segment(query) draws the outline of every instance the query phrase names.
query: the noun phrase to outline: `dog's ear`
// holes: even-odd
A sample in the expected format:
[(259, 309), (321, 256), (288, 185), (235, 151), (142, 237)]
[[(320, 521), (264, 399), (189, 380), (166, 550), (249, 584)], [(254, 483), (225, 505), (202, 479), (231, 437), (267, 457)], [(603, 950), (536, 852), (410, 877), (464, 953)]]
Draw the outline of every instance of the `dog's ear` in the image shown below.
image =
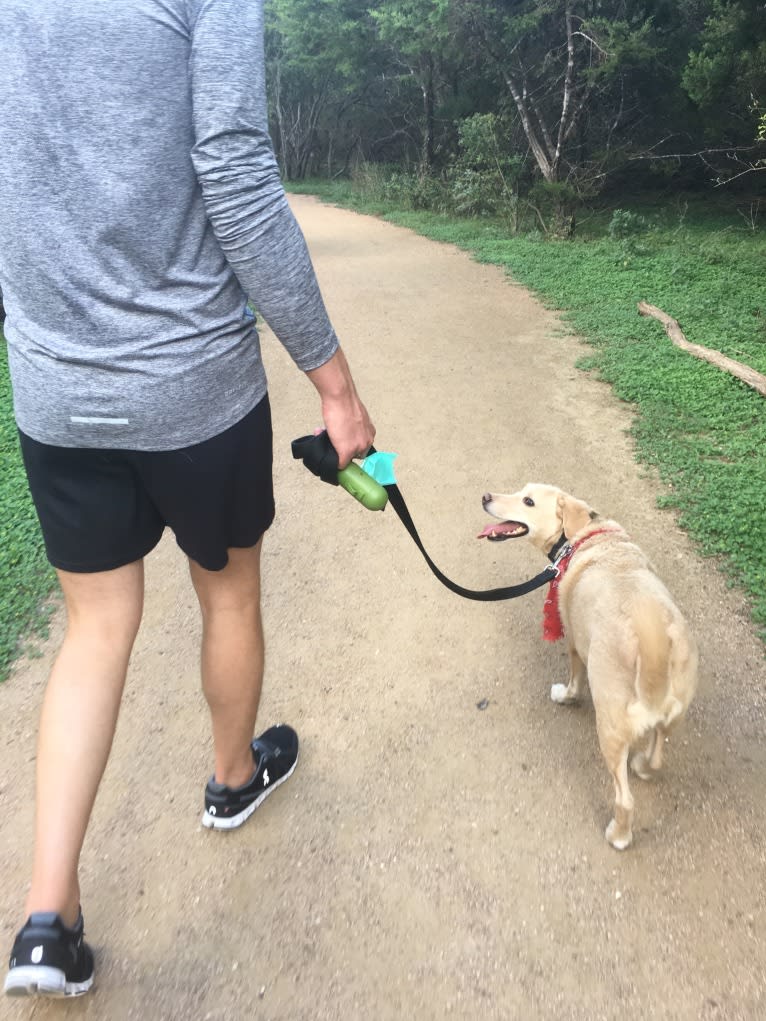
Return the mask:
[(558, 508), (561, 518), (565, 536), (569, 538), (589, 523), (593, 518), (593, 513), (590, 507), (583, 501), (563, 492), (558, 499)]

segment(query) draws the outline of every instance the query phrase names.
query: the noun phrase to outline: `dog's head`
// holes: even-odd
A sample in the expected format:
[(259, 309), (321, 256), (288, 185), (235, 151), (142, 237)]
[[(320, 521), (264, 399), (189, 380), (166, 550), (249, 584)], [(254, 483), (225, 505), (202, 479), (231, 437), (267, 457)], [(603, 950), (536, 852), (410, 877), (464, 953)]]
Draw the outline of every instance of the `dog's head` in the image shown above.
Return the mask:
[(569, 539), (598, 516), (586, 503), (553, 486), (543, 484), (529, 483), (520, 491), (514, 494), (502, 494), (486, 493), (482, 498), (483, 509), (500, 523), (489, 524), (478, 537), (497, 541), (526, 536), (532, 544), (547, 554), (562, 534)]

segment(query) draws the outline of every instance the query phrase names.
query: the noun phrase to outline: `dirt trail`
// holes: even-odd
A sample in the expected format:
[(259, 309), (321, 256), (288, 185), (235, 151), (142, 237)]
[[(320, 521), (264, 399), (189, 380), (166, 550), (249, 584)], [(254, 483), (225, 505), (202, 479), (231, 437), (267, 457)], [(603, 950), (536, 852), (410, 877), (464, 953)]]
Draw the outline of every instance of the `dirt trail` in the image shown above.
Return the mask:
[[(275, 418), (278, 519), (266, 543), (264, 577), (268, 662), (260, 723), (290, 720), (302, 735), (302, 759), (294, 778), (238, 832), (220, 835), (200, 828), (201, 794), (211, 763), (207, 721), (197, 682), (198, 621), (183, 559), (168, 538), (148, 561), (147, 604), (114, 748), (83, 857), (87, 934), (98, 953), (97, 992), (72, 1004), (1, 1002), (0, 1017), (159, 1021), (342, 1021), (402, 1019), (758, 1019), (766, 1015), (766, 746), (763, 740), (766, 666), (741, 600), (655, 504), (658, 486), (635, 466), (627, 433), (631, 414), (605, 387), (573, 367), (584, 348), (525, 290), (464, 254), (389, 225), (300, 198), (293, 203), (308, 238), (328, 305), (378, 429), (378, 448), (398, 452), (398, 480), (434, 560), (457, 581), (472, 588), (510, 584), (543, 566), (526, 545), (477, 543), (483, 490), (510, 491), (528, 480), (555, 482), (620, 520), (650, 555), (688, 615), (702, 645), (701, 688), (686, 725), (672, 743), (663, 779), (652, 786), (633, 781), (637, 816), (635, 847), (620, 855), (603, 841), (613, 790), (598, 753), (592, 707), (562, 708), (549, 701), (549, 685), (565, 675), (564, 649), (541, 642), (541, 592), (510, 603), (476, 604), (457, 599), (433, 579), (393, 512), (369, 513), (341, 491), (320, 483), (290, 458), (289, 441), (319, 423), (316, 396), (269, 334), (263, 336)], [(0, 846), (0, 944), (9, 949), (28, 877), (35, 726), (59, 622), (40, 659), (23, 662), (0, 692), (2, 842)]]

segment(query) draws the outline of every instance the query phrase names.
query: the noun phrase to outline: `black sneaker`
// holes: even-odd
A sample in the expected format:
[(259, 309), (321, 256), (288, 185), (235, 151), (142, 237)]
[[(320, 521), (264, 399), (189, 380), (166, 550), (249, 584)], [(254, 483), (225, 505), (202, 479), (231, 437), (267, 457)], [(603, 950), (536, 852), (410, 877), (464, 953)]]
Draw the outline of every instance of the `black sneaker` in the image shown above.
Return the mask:
[(208, 783), (205, 792), (205, 810), (202, 820), (203, 827), (220, 829), (233, 829), (243, 824), (270, 793), (286, 780), (294, 771), (298, 757), (298, 735), (289, 725), (279, 725), (270, 728), (252, 742), (255, 770), (251, 780), (241, 787), (231, 788), (215, 781), (213, 776)]
[(32, 913), (17, 936), (11, 954), (8, 973), (5, 980), (4, 991), (9, 996), (41, 995), (55, 997), (78, 996), (87, 992), (92, 986), (94, 973), (94, 960), (92, 950), (83, 938), (84, 932), (82, 913), (73, 928), (66, 927), (58, 914), (46, 912)]

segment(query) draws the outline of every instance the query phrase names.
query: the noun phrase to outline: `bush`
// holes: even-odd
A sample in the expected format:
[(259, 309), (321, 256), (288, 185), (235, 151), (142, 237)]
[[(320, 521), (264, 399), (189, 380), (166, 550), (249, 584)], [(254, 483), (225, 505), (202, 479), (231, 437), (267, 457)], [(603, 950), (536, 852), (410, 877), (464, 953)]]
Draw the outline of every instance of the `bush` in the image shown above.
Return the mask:
[(581, 198), (574, 186), (567, 182), (551, 182), (542, 180), (536, 182), (529, 191), (528, 202), (537, 214), (541, 225), (545, 232), (554, 236), (565, 237), (573, 236), (575, 228), (575, 210)]
[(510, 154), (502, 139), (503, 131), (499, 118), (493, 114), (477, 114), (462, 121), (458, 129), (460, 152), (451, 167), (449, 177), (453, 211), (459, 215), (500, 217), (508, 223), (515, 234), (518, 224), (518, 184), (523, 161), (520, 157)]
[(645, 217), (632, 211), (617, 208), (613, 213), (611, 220), (608, 226), (608, 235), (613, 240), (620, 240), (643, 233), (647, 230), (648, 224)]
[(438, 178), (427, 174), (399, 172), (391, 175), (384, 186), (384, 198), (406, 209), (417, 210), (432, 210), (438, 212), (447, 212), (450, 208), (450, 195), (442, 181)]
[(385, 164), (378, 164), (365, 161), (360, 161), (353, 166), (351, 173), (351, 178), (353, 189), (367, 200), (374, 201), (381, 201), (385, 198), (386, 184), (393, 171), (391, 167)]

